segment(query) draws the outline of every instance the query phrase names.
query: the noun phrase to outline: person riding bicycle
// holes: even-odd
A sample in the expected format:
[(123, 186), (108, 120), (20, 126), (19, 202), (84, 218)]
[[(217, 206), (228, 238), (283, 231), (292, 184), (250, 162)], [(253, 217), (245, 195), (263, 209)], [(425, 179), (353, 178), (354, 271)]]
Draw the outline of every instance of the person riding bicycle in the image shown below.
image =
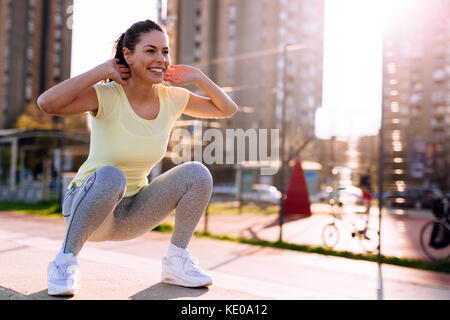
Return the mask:
[(361, 176), (359, 185), (362, 191), (362, 198), (365, 206), (365, 210), (364, 212), (367, 216), (366, 227), (368, 222), (371, 203), (372, 197), (372, 185), (371, 168), (367, 168), (366, 170), (366, 174)]

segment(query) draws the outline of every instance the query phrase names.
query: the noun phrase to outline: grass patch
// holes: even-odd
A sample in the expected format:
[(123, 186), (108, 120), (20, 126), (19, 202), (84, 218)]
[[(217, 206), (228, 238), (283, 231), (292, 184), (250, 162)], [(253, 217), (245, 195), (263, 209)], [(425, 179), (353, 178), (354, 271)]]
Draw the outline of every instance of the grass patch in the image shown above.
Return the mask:
[[(239, 209), (238, 202), (210, 202), (208, 209), (208, 214), (239, 214)], [(267, 215), (279, 213), (279, 205), (260, 206), (253, 204), (246, 204), (242, 206), (242, 213), (249, 214), (258, 214)]]
[(155, 227), (152, 231), (160, 232), (169, 233), (173, 231), (173, 227), (172, 224), (168, 223), (161, 223), (161, 224)]
[(26, 214), (30, 214), (49, 217), (59, 217), (62, 215), (62, 211), (61, 204), (56, 201), (50, 201), (48, 202), (29, 203), (17, 202), (0, 202), (0, 211), (10, 211), (22, 213)]

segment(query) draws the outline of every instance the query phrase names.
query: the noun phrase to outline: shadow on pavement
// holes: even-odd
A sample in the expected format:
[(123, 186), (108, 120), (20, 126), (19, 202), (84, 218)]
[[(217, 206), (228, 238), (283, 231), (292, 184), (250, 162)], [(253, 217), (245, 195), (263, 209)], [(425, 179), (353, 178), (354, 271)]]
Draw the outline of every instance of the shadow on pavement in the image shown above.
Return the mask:
[(0, 286), (0, 300), (26, 300), (30, 299), (26, 296), (20, 293), (10, 289), (3, 287)]
[(254, 230), (255, 227), (249, 227), (240, 231), (238, 236), (241, 238), (246, 238), (246, 233), (250, 234), (250, 238), (256, 240), (260, 240), (259, 236), (258, 238), (258, 233), (255, 231)]
[(198, 297), (207, 293), (209, 289), (204, 287), (200, 288), (188, 288), (167, 284), (160, 282), (142, 291), (135, 294), (130, 297), (131, 300), (167, 300), (179, 298), (194, 297)]
[[(283, 224), (288, 224), (286, 223), (297, 221), (303, 219), (309, 218), (311, 216), (301, 215), (293, 215), (291, 216), (284, 216), (283, 219)], [(267, 224), (263, 227), (265, 229), (277, 226), (279, 226), (279, 218), (277, 217), (271, 223)]]
[(54, 296), (49, 296), (47, 293), (47, 289), (27, 295), (20, 293), (10, 289), (6, 288), (0, 286), (0, 300), (67, 300), (72, 298), (72, 296), (62, 296), (58, 297)]
[(28, 246), (19, 246), (17, 247), (9, 249), (1, 250), (0, 249), (0, 254), (7, 252), (15, 251), (24, 249), (28, 249), (30, 247)]
[(51, 296), (47, 294), (47, 289), (44, 289), (44, 290), (37, 292), (31, 294), (27, 296), (29, 299), (38, 300), (68, 300), (73, 298), (73, 296)]

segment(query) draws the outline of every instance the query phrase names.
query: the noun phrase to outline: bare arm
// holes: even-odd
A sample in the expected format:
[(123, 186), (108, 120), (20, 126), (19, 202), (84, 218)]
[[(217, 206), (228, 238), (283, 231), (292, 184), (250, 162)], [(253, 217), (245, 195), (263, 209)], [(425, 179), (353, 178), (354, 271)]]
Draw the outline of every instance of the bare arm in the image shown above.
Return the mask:
[(89, 71), (70, 79), (64, 81), (49, 89), (39, 96), (37, 103), (40, 109), (46, 113), (58, 115), (71, 115), (96, 110), (98, 107), (98, 102), (95, 90), (92, 86), (102, 80), (109, 78), (123, 85), (126, 85), (126, 80), (129, 76), (129, 69), (116, 63), (118, 59), (111, 59), (106, 62), (97, 66)]
[(193, 83), (209, 96), (208, 97), (204, 97), (191, 93), (190, 96), (189, 101), (185, 109), (184, 113), (190, 116), (204, 118), (226, 118), (232, 116), (238, 109), (237, 105), (234, 102), (228, 95), (201, 71), (195, 67), (184, 65), (175, 65), (170, 68), (166, 74), (166, 80), (178, 85)]

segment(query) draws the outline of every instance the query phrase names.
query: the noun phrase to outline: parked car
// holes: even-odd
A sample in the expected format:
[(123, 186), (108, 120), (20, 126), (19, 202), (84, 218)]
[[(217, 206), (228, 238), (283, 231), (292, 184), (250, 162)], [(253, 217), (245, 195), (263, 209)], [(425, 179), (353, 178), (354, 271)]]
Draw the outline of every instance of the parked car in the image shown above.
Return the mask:
[(387, 207), (406, 208), (413, 208), (414, 206), (414, 202), (415, 202), (414, 198), (409, 195), (406, 191), (393, 191), (388, 193), (386, 197), (386, 203)]
[(387, 206), (391, 207), (408, 208), (415, 208), (419, 209), (423, 208), (432, 209), (432, 193), (431, 189), (415, 188), (410, 188), (403, 191), (394, 191), (386, 196), (386, 200)]
[(280, 200), (282, 196), (281, 192), (273, 185), (259, 184), (254, 184), (252, 187), (252, 192), (247, 193), (243, 193), (242, 197), (244, 202), (248, 203), (249, 202), (254, 202), (258, 204), (267, 205), (276, 205), (280, 204)]
[(213, 201), (233, 201), (237, 199), (237, 187), (233, 184), (218, 184), (220, 185), (215, 185), (213, 188), (212, 195), (211, 197)]
[[(242, 199), (244, 203), (254, 203), (264, 205), (275, 205), (279, 204), (282, 196), (280, 191), (276, 187), (272, 185), (262, 184), (253, 184), (251, 192), (243, 192)], [(238, 192), (237, 187), (233, 184), (220, 184), (213, 187), (212, 198), (213, 201), (233, 201), (238, 199)]]
[(326, 188), (313, 195), (310, 196), (310, 201), (313, 202), (323, 202), (328, 203), (331, 198), (332, 198), (333, 194), (333, 189), (331, 186), (327, 186)]
[(333, 191), (333, 188), (329, 186), (325, 189), (310, 197), (312, 202), (322, 202), (329, 203), (330, 200), (338, 194), (339, 201), (344, 204), (362, 204), (362, 191), (360, 188), (350, 185), (351, 186), (339, 187), (335, 190), (337, 191)]

